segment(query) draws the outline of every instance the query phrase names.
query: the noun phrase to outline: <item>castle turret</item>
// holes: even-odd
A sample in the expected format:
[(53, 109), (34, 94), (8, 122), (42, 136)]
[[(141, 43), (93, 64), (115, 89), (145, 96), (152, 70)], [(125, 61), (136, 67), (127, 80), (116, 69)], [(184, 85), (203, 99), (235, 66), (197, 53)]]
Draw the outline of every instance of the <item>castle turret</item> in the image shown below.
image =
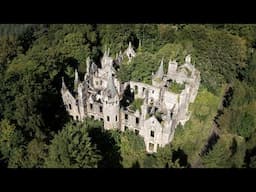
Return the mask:
[(119, 101), (120, 101), (118, 93), (116, 89), (112, 75), (111, 68), (109, 70), (108, 76), (108, 80), (106, 89), (103, 90), (103, 94), (102, 98), (103, 102), (103, 109), (104, 121), (104, 125), (105, 129), (116, 129), (120, 127), (119, 125), (120, 119), (119, 114), (119, 110), (120, 106), (119, 105)]
[(110, 52), (110, 51), (109, 47), (107, 50), (105, 50), (104, 54), (101, 60), (101, 68), (104, 69), (106, 68), (113, 63), (113, 59), (109, 56)]
[(162, 82), (164, 74), (163, 65), (163, 57), (160, 64), (160, 65), (157, 71), (153, 76), (152, 79), (152, 85), (157, 87), (161, 87), (163, 84), (163, 80)]
[(190, 64), (191, 64), (191, 55), (190, 54), (186, 56), (185, 59), (185, 63)]
[(78, 107), (80, 115), (80, 119), (83, 120), (85, 116), (84, 105), (84, 98), (83, 89), (83, 85), (84, 84), (80, 83), (78, 85)]
[(64, 81), (64, 79), (62, 76), (62, 84), (61, 93), (63, 101), (64, 104), (66, 109), (71, 116), (72, 116), (74, 120), (80, 120), (80, 116), (77, 104), (76, 103), (76, 99), (75, 99), (67, 88)]
[(90, 73), (90, 57), (87, 57), (86, 62), (86, 72), (88, 76)]
[(131, 42), (129, 42), (129, 45), (125, 52), (125, 53), (127, 56), (130, 63), (132, 61), (130, 60), (136, 56), (136, 54), (132, 47)]
[(77, 69), (75, 69), (75, 73), (74, 86), (74, 90), (76, 93), (78, 86), (78, 84), (79, 80), (78, 73)]
[(154, 79), (158, 79), (162, 80), (164, 74), (163, 65), (163, 57), (160, 64), (160, 65), (158, 69), (158, 70), (154, 76)]
[(168, 66), (168, 73), (166, 74), (170, 75), (174, 73), (176, 73), (178, 65), (178, 64), (175, 59), (174, 61), (170, 60)]
[(62, 77), (62, 83), (61, 94), (63, 95), (67, 90), (67, 88), (65, 84), (64, 77)]

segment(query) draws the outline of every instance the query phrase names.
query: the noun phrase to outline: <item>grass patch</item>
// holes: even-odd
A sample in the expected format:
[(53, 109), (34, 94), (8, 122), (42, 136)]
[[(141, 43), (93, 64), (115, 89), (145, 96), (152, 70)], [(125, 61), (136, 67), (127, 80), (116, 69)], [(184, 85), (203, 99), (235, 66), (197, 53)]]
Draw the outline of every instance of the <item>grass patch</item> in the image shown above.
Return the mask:
[[(216, 96), (204, 89), (201, 90), (199, 90), (197, 97), (194, 103), (190, 105), (189, 109), (192, 113), (189, 121), (185, 124), (183, 128), (177, 128), (174, 138), (172, 142), (172, 146), (176, 149), (181, 148), (188, 156), (188, 160), (191, 164), (198, 159), (199, 155), (198, 155), (205, 144), (211, 132), (212, 125), (214, 116), (215, 116), (220, 102), (222, 99), (222, 94)], [(224, 87), (220, 89), (220, 93), (224, 92)]]

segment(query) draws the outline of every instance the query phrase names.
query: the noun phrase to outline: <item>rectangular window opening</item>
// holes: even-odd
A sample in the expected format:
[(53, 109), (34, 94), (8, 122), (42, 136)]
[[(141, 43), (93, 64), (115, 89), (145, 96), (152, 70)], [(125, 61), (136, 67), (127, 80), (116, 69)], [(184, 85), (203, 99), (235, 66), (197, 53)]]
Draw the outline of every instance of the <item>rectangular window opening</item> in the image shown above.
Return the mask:
[(150, 131), (150, 136), (153, 137), (154, 137), (154, 131)]
[(136, 124), (139, 124), (139, 119), (140, 118), (136, 117)]
[(149, 150), (152, 151), (154, 150), (154, 144), (153, 143), (149, 143)]

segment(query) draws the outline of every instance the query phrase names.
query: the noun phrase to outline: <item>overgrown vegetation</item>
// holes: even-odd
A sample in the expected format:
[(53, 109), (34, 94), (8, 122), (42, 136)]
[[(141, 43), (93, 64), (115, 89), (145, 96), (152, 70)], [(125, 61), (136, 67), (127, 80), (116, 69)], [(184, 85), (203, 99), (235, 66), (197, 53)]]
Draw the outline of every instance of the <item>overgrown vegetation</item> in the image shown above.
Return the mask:
[(185, 89), (185, 84), (183, 83), (184, 84), (178, 83), (175, 81), (171, 82), (171, 83), (169, 87), (169, 91), (174, 93), (179, 94)]
[(132, 111), (137, 111), (137, 110), (141, 111), (141, 106), (143, 103), (143, 99), (140, 99), (138, 98), (134, 100), (129, 107), (129, 109), (134, 110)]

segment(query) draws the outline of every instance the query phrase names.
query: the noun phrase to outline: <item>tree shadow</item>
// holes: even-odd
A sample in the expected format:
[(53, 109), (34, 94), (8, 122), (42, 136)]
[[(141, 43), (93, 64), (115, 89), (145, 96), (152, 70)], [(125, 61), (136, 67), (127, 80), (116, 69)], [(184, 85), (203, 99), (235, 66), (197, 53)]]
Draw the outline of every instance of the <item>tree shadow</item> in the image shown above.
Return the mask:
[(244, 161), (245, 167), (248, 168), (250, 167), (251, 160), (251, 156), (252, 157), (256, 155), (256, 146), (251, 149), (247, 149), (245, 154)]
[(175, 162), (178, 158), (180, 166), (184, 167), (188, 167), (190, 166), (188, 162), (188, 156), (182, 149), (178, 148), (178, 150), (173, 151), (172, 160), (172, 162)]
[(140, 168), (140, 165), (137, 159), (136, 162), (133, 163), (131, 168)]
[[(37, 106), (41, 113), (44, 124), (44, 129), (42, 128), (43, 133), (48, 134), (49, 134), (49, 131), (53, 131), (56, 132), (61, 129), (62, 129), (65, 124), (70, 120), (70, 117), (64, 106), (60, 93), (52, 92), (45, 92), (42, 96), (41, 102), (40, 102), (38, 106)], [(47, 129), (51, 128), (50, 129), (50, 130)]]
[(132, 92), (131, 91), (130, 85), (128, 85), (124, 91), (123, 97), (121, 101), (120, 100), (120, 105), (125, 108), (131, 104), (134, 100), (134, 93)]
[(101, 128), (94, 128), (90, 130), (89, 131), (89, 135), (91, 138), (92, 143), (96, 144), (98, 150), (99, 150), (102, 157), (103, 158), (99, 161), (98, 166), (100, 168), (122, 168), (122, 167), (121, 163), (122, 159), (120, 152), (120, 148), (117, 143), (113, 137), (110, 132), (102, 130)]
[(218, 134), (214, 133), (208, 138), (208, 139), (207, 143), (202, 150), (199, 155), (202, 157), (203, 156), (209, 153), (213, 148), (213, 147), (217, 142), (219, 138), (220, 138)]

